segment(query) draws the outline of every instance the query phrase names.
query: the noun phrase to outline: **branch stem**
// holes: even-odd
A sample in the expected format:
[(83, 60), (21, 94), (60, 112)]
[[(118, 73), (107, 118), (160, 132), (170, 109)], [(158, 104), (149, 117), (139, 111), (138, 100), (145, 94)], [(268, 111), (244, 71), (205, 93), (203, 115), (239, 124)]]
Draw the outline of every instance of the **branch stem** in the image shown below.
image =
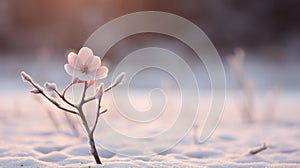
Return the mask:
[(70, 113), (78, 115), (78, 113), (76, 111), (70, 110), (61, 106), (54, 100), (48, 96), (46, 94), (43, 90), (41, 90), (40, 86), (39, 86), (35, 83), (33, 81), (29, 81), (29, 83), (37, 89), (41, 95), (42, 95), (53, 104), (60, 109)]
[(260, 147), (256, 149), (249, 151), (250, 156), (251, 155), (254, 155), (262, 151), (267, 149), (266, 143), (262, 143), (264, 144)]
[(110, 90), (118, 85), (119, 84), (115, 83), (111, 85), (104, 90), (104, 92), (106, 92), (110, 91)]
[(89, 98), (83, 101), (83, 103), (87, 103), (91, 101), (96, 99), (96, 97), (93, 97)]
[(85, 80), (84, 87), (84, 88), (81, 101), (78, 107), (77, 107), (79, 114), (80, 117), (83, 123), (85, 129), (88, 135), (90, 147), (91, 148), (90, 150), (97, 164), (102, 164), (102, 162), (101, 161), (95, 145), (93, 133), (94, 133), (94, 127), (96, 126), (93, 126), (92, 132), (90, 128), (88, 125), (88, 123), (85, 116), (83, 112), (83, 108), (84, 100), (86, 94), (87, 88), (87, 83)]

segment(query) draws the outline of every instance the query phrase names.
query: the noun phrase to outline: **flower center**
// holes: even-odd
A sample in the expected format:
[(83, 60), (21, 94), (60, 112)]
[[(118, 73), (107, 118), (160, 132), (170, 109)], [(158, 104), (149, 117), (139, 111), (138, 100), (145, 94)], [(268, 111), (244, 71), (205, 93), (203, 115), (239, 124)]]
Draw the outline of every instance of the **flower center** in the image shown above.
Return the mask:
[(81, 69), (81, 72), (87, 74), (88, 72), (88, 68), (89, 70), (88, 66), (84, 65)]

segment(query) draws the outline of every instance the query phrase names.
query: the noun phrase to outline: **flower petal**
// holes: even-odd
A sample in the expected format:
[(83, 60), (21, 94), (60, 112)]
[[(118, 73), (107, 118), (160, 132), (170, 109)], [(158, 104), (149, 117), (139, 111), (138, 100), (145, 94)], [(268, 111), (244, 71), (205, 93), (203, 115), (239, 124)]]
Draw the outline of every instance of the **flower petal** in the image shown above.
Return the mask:
[(82, 47), (78, 53), (78, 55), (81, 59), (84, 64), (90, 56), (93, 56), (93, 52), (90, 48), (86, 47)]
[(74, 70), (74, 68), (69, 64), (65, 64), (64, 67), (65, 71), (71, 76), (73, 76)]
[(75, 66), (75, 64), (78, 58), (77, 54), (73, 53), (75, 52), (70, 52), (68, 55), (68, 63), (73, 66)]
[(95, 79), (102, 79), (106, 77), (108, 73), (108, 68), (105, 66), (101, 66), (98, 70), (97, 68)]
[(82, 71), (76, 69), (72, 66), (70, 64), (66, 64), (65, 63), (64, 68), (69, 75), (75, 78), (75, 77), (79, 77), (77, 78), (82, 79), (82, 76), (86, 75), (85, 74), (81, 72)]
[(93, 56), (89, 56), (84, 64), (84, 65), (89, 66), (89, 65), (93, 60)]
[(91, 56), (93, 57), (89, 57), (85, 64), (87, 67), (88, 65), (89, 72), (95, 71), (99, 66), (100, 68), (101, 63), (101, 59), (100, 58), (96, 56)]
[(88, 74), (83, 74), (79, 76), (78, 77), (78, 78), (84, 81), (89, 81), (93, 79), (94, 79), (94, 75)]
[(83, 63), (81, 59), (77, 56), (76, 61), (75, 59), (75, 63), (73, 67), (75, 67), (73, 68), (79, 70), (83, 67)]

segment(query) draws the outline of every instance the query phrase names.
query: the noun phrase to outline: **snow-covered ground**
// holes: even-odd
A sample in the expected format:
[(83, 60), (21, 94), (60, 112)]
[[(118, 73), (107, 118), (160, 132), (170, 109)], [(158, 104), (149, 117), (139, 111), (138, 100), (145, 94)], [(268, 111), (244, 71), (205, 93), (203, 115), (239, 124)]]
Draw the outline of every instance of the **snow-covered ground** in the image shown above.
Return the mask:
[[(238, 108), (236, 94), (228, 93), (225, 109), (222, 120), (214, 133), (209, 140), (202, 144), (195, 143), (195, 132), (200, 131), (195, 128), (191, 130), (184, 139), (173, 148), (162, 153), (158, 153), (150, 156), (125, 156), (113, 153), (99, 146), (99, 150), (103, 163), (103, 167), (300, 167), (300, 103), (300, 98), (299, 94), (283, 94), (278, 100), (276, 104), (272, 104), (273, 108), (268, 107), (264, 96), (258, 94), (257, 98), (255, 112), (255, 121), (252, 125), (242, 122)], [(19, 96), (13, 100), (12, 95), (1, 95), (0, 124), (0, 167), (98, 167), (89, 152), (89, 146), (82, 130), (80, 137), (75, 137), (61, 112), (50, 108), (52, 112), (60, 124), (60, 132), (57, 132), (47, 115), (46, 108), (42, 106), (29, 95), (26, 92), (22, 91), (14, 94)], [(248, 155), (249, 151), (260, 147), (265, 141), (267, 149), (255, 155)], [(273, 118), (267, 118), (266, 109), (273, 109)], [(133, 144), (120, 144), (119, 147), (124, 149)], [(77, 117), (71, 118), (77, 123)], [(205, 104), (205, 98), (200, 100)], [(130, 126), (124, 129), (131, 130)], [(162, 123), (160, 127), (165, 127)], [(138, 151), (132, 151), (134, 154)]]
[[(162, 150), (155, 148), (156, 144), (144, 142), (147, 146), (152, 146), (152, 156), (139, 155), (144, 148), (129, 149), (135, 144), (111, 137), (114, 141), (121, 142), (117, 145), (118, 151), (126, 151), (136, 156), (126, 156), (111, 152), (110, 148), (98, 142), (98, 147), (103, 163), (103, 167), (300, 167), (300, 99), (299, 84), (300, 79), (298, 74), (299, 70), (298, 64), (283, 63), (282, 68), (263, 63), (254, 63), (246, 65), (246, 72), (256, 85), (254, 92), (255, 100), (253, 109), (254, 121), (251, 125), (242, 121), (241, 114), (241, 98), (239, 93), (230, 90), (235, 87), (234, 77), (227, 71), (228, 91), (222, 119), (214, 133), (206, 142), (201, 144), (195, 143), (195, 135), (199, 135), (204, 120), (203, 115), (199, 115), (196, 123), (197, 127), (193, 127), (183, 140), (174, 147), (161, 153)], [(30, 86), (22, 82), (19, 76), (20, 71), (25, 70), (29, 73), (41, 84), (48, 80), (51, 82), (56, 81), (60, 89), (71, 79), (63, 70), (64, 61), (47, 60), (41, 63), (23, 59), (22, 60), (6, 59), (1, 63), (0, 114), (0, 167), (102, 167), (95, 164), (92, 156), (89, 152), (89, 148), (85, 134), (76, 117), (70, 116), (80, 130), (80, 137), (76, 136), (68, 124), (64, 114), (45, 102), (42, 105), (28, 93)], [(122, 122), (120, 116), (116, 116), (116, 111), (111, 102), (109, 95), (105, 100), (103, 105), (109, 109), (108, 113), (102, 116), (114, 127), (129, 135), (152, 135), (166, 128), (168, 122), (160, 121), (144, 130)], [(209, 83), (206, 78), (199, 78), (200, 88), (199, 112), (207, 112), (210, 104), (209, 87)], [(143, 99), (143, 92), (133, 89), (132, 97), (138, 106), (149, 106)], [(177, 116), (172, 116), (173, 110), (177, 108), (175, 96), (168, 100), (172, 105), (166, 107), (168, 115), (164, 116), (166, 120), (173, 120)], [(100, 122), (97, 134), (96, 140), (108, 138), (111, 132), (101, 129), (102, 124)], [(254, 155), (249, 155), (249, 151), (259, 148), (265, 142), (268, 149)], [(59, 132), (49, 118), (47, 110), (53, 114), (59, 124)], [(151, 79), (144, 78), (143, 82), (151, 85)], [(162, 143), (169, 144), (168, 140), (162, 140)], [(174, 138), (178, 134), (174, 132)]]

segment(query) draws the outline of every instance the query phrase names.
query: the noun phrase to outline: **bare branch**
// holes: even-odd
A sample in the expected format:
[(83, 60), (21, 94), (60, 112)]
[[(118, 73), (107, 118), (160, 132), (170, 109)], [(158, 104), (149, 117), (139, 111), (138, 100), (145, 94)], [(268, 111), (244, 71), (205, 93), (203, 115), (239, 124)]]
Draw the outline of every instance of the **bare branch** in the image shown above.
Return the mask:
[(89, 98), (83, 101), (83, 103), (86, 103), (96, 99), (95, 97), (90, 97), (92, 98)]
[(88, 84), (86, 80), (84, 83), (84, 88), (82, 97), (81, 102), (81, 104), (83, 104), (85, 97), (87, 89), (87, 84)]
[(65, 97), (64, 93), (62, 94), (61, 94), (56, 90), (54, 90), (54, 91), (64, 102), (73, 107), (75, 107), (75, 105), (68, 101)]
[(125, 77), (125, 73), (123, 72), (118, 75), (113, 83), (114, 84), (112, 84), (103, 91), (106, 92), (119, 85), (122, 84), (123, 81)]
[[(99, 157), (94, 140), (93, 133), (95, 131), (91, 131), (89, 126), (88, 125), (86, 118), (83, 112), (83, 108), (84, 100), (86, 95), (87, 85), (88, 84), (86, 80), (84, 83), (84, 88), (82, 96), (82, 98), (79, 105), (77, 109), (78, 109), (79, 115), (85, 128), (88, 135), (90, 147), (91, 147), (91, 150), (90, 150), (97, 164), (102, 164), (102, 163)], [(94, 130), (95, 125), (92, 129)], [(98, 112), (97, 115), (99, 115)]]
[(62, 97), (65, 97), (65, 95), (68, 89), (74, 84), (76, 83), (73, 81), (64, 89), (64, 90), (62, 94)]
[(104, 92), (107, 92), (113, 88), (119, 85), (118, 83), (115, 83), (111, 85), (104, 90)]
[(27, 81), (38, 90), (41, 95), (42, 95), (53, 104), (60, 109), (73, 114), (77, 114), (77, 115), (79, 114), (75, 111), (65, 108), (61, 106), (54, 100), (48, 96), (46, 94), (41, 88), (40, 86), (35, 83), (31, 80), (32, 81)]
[(93, 126), (91, 132), (91, 134), (93, 134), (97, 125), (98, 121), (100, 116), (108, 111), (106, 108), (105, 110), (101, 112), (97, 112), (97, 115)]
[(260, 147), (256, 149), (250, 150), (249, 153), (250, 155), (254, 155), (262, 151), (267, 149), (266, 143), (262, 143), (264, 144)]
[(49, 97), (43, 92), (40, 93), (53, 104), (59, 108), (60, 109), (67, 112), (78, 115), (79, 114), (75, 111), (65, 108), (61, 106), (54, 100)]
[(100, 116), (101, 115), (107, 112), (109, 110), (107, 109), (103, 110), (105, 111), (100, 112)]
[(96, 126), (98, 122), (99, 117), (100, 115), (105, 113), (106, 111), (107, 113), (107, 109), (103, 110), (105, 111), (100, 112), (101, 107), (101, 103), (102, 97), (104, 93), (103, 87), (105, 86), (102, 84), (101, 83), (98, 91), (97, 96), (94, 97), (98, 97), (98, 104), (97, 113), (96, 117), (95, 122), (92, 129), (91, 134), (93, 134), (95, 130)]

